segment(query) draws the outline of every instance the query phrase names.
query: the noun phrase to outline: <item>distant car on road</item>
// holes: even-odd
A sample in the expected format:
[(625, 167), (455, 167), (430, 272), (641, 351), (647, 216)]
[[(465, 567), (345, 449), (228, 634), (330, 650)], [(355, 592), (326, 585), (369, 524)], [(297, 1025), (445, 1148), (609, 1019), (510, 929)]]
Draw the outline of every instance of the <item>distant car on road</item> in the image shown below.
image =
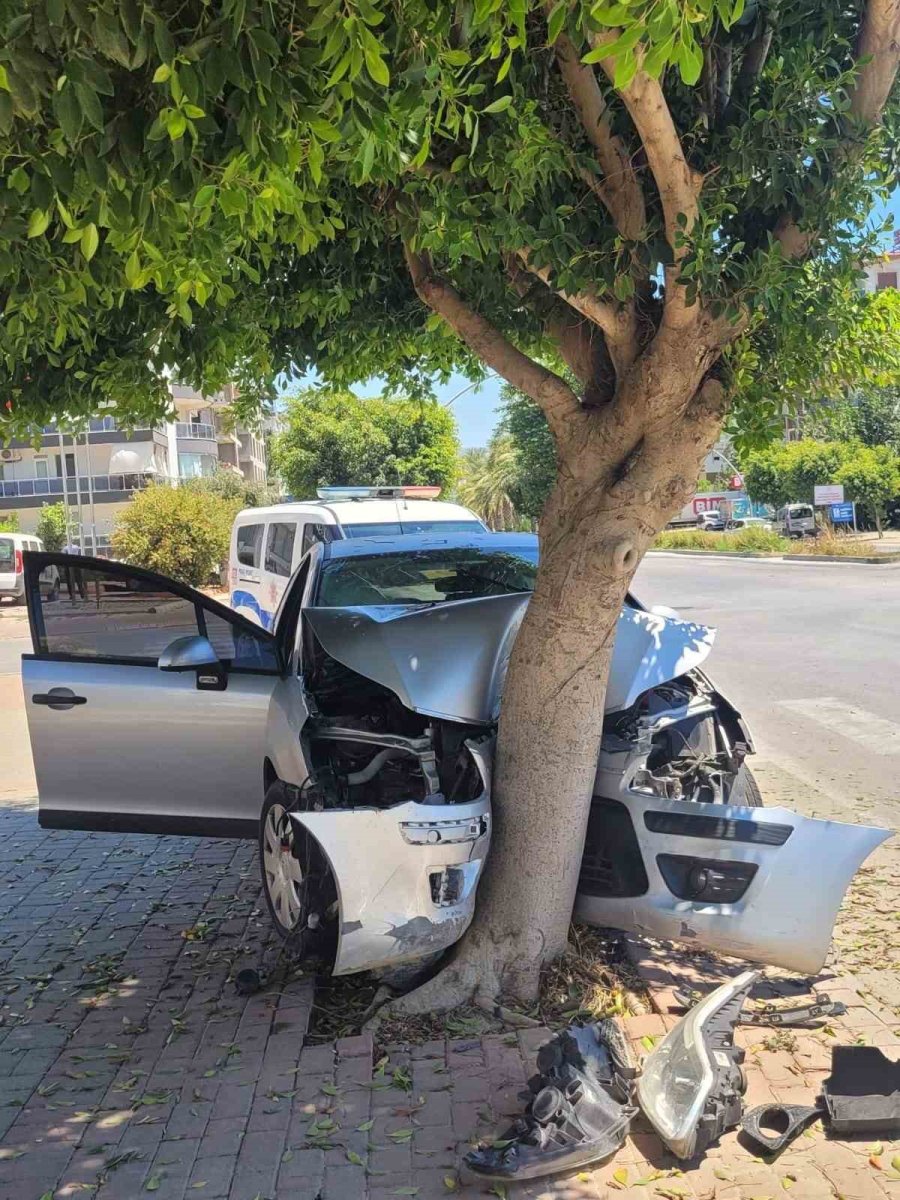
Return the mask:
[(725, 527), (725, 520), (719, 510), (709, 510), (698, 515), (697, 522), (697, 528), (706, 531), (724, 531)]
[(767, 531), (771, 531), (773, 527), (772, 523), (768, 518), (754, 517), (736, 517), (729, 520), (726, 524), (727, 531), (736, 531), (741, 529), (752, 528), (761, 529)]
[[(14, 604), (25, 604), (25, 591), (23, 561), (23, 551), (40, 551), (44, 549), (42, 541), (35, 536), (18, 533), (1, 533), (0, 538), (0, 602), (5, 598), (11, 598)], [(40, 576), (40, 587), (43, 594), (53, 599), (57, 599), (59, 592), (59, 574), (56, 566), (47, 566)]]
[(810, 505), (801, 503), (794, 503), (783, 506), (775, 515), (774, 529), (785, 537), (800, 538), (809, 536), (815, 537), (818, 531), (816, 525), (814, 508)]

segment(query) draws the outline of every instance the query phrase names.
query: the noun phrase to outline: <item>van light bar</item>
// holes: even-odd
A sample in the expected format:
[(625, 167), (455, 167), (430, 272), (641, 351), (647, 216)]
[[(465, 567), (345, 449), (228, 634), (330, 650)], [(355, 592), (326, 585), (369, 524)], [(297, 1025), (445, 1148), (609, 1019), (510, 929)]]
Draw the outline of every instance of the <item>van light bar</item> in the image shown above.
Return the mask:
[(401, 486), (330, 486), (317, 488), (317, 495), (319, 499), (332, 501), (362, 499), (436, 499), (441, 492), (440, 486), (403, 485)]

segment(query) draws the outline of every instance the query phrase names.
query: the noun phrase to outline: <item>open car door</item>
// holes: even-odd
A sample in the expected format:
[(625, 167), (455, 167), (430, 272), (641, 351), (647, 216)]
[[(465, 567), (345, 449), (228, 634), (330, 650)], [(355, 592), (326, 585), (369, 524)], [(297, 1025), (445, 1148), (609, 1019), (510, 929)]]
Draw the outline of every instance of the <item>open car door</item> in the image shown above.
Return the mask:
[[(786, 808), (763, 808), (672, 800), (642, 791), (639, 773), (627, 770), (618, 777), (618, 798), (612, 798), (614, 785), (611, 771), (601, 796), (594, 799), (575, 912), (577, 917), (589, 923), (687, 943), (694, 948), (712, 950), (810, 975), (819, 971), (828, 953), (835, 919), (849, 881), (866, 857), (891, 834), (889, 830), (808, 818)], [(616, 870), (607, 859), (610, 853), (626, 856), (629, 868)]]
[[(263, 770), (272, 697), (285, 684), (277, 639), (203, 594), (157, 574), (100, 559), (48, 553), (25, 554), (25, 582), (34, 653), (23, 656), (22, 670), (26, 709), (39, 793), (39, 821), (45, 827), (229, 836), (256, 836), (263, 795)], [(40, 586), (41, 575), (52, 565), (59, 571), (59, 587), (52, 592)]]

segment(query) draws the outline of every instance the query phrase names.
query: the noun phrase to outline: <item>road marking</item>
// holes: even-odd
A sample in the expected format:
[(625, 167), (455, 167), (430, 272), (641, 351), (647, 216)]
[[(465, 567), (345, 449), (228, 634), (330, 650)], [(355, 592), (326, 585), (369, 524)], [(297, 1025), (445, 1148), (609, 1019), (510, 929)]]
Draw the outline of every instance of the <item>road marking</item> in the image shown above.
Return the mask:
[(848, 704), (835, 697), (819, 697), (814, 699), (778, 701), (777, 704), (811, 721), (817, 722), (874, 753), (883, 756), (900, 755), (900, 725), (871, 713)]

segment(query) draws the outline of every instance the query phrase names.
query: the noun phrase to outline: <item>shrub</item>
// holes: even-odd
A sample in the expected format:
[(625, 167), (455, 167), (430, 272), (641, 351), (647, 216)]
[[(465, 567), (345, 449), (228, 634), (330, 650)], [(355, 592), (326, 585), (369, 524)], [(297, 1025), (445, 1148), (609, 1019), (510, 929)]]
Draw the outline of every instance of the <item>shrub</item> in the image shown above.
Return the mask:
[(843, 534), (822, 534), (814, 539), (800, 539), (792, 543), (788, 552), (792, 554), (841, 556), (856, 556), (869, 557), (876, 553), (875, 547), (871, 544)]
[(752, 552), (785, 553), (792, 546), (791, 542), (773, 531), (753, 526), (730, 533), (718, 533), (696, 529), (665, 531), (656, 538), (653, 546), (657, 549), (686, 549), (719, 552)]
[(6, 514), (0, 514), (0, 532), (14, 533), (19, 531), (19, 521), (17, 513), (13, 512)]
[(205, 585), (227, 559), (231, 526), (237, 505), (217, 496), (185, 488), (156, 484), (137, 493), (127, 508), (118, 518), (112, 540), (113, 553), (128, 563), (154, 570), (192, 586)]
[(45, 550), (53, 552), (61, 551), (66, 544), (68, 539), (65, 507), (62, 503), (46, 504), (41, 509), (36, 528), (36, 535), (43, 543)]

